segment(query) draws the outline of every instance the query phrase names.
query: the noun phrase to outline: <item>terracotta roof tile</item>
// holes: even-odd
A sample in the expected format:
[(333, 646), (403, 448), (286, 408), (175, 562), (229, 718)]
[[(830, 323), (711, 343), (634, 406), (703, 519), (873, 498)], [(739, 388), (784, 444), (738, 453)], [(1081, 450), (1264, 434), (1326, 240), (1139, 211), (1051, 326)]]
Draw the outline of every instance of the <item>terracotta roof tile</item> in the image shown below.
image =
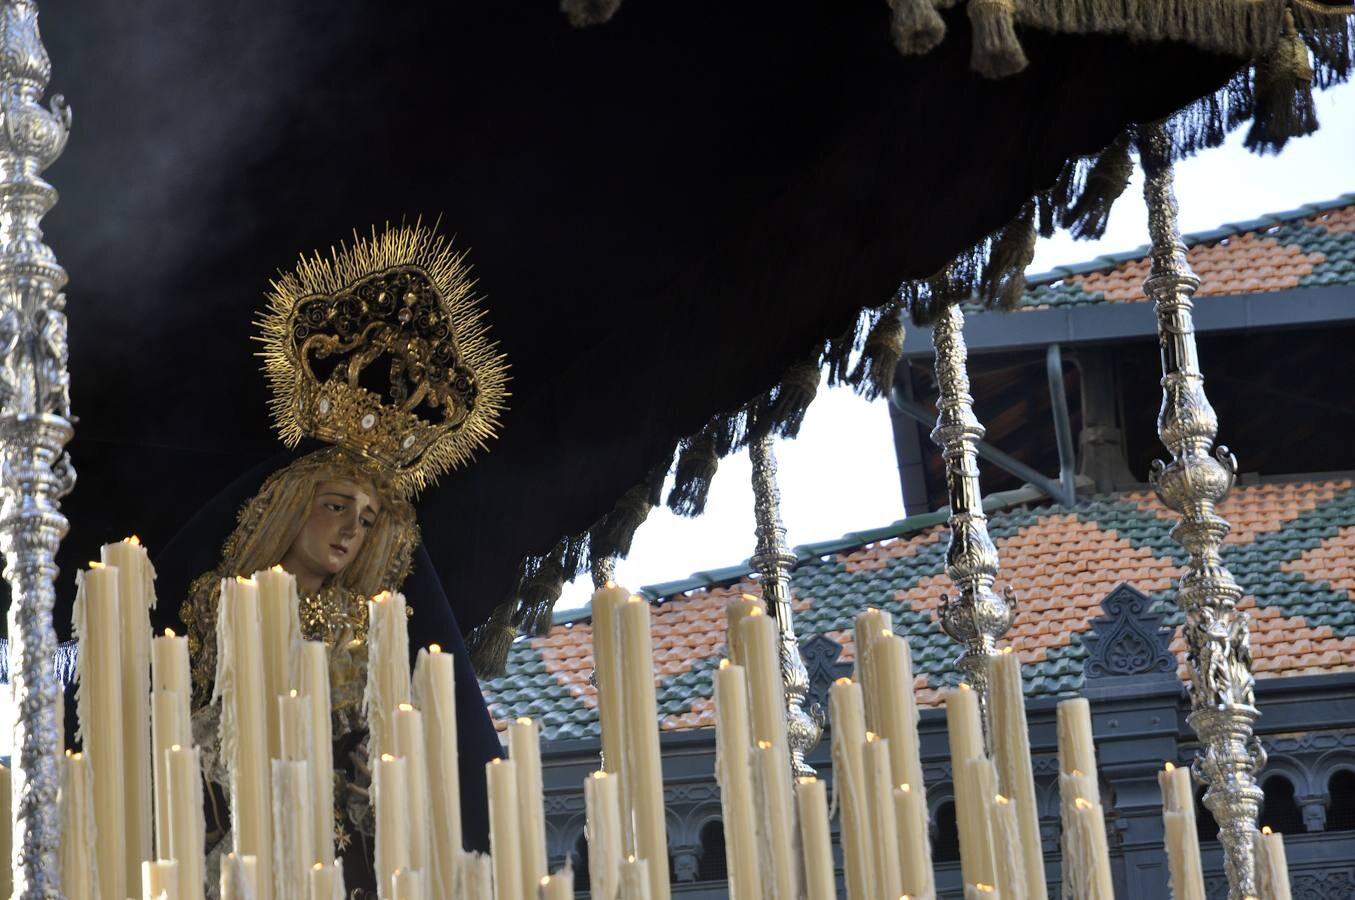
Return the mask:
[[(1172, 599), (1181, 552), (1170, 537), (1171, 518), (1149, 494), (1135, 492), (1089, 499), (1072, 513), (1057, 507), (1017, 508), (992, 514), (989, 525), (1001, 559), (998, 587), (1010, 583), (1018, 592), (1018, 614), (1008, 640), (1023, 660), (1029, 696), (1062, 695), (1080, 689), (1086, 652), (1081, 637), (1101, 610), (1101, 599), (1122, 580), (1150, 596), (1169, 625), (1181, 624)], [(1263, 677), (1355, 670), (1355, 489), (1348, 478), (1323, 481), (1240, 485), (1220, 511), (1234, 523), (1224, 558), (1247, 593), (1240, 606), (1249, 612), (1256, 673)], [(896, 630), (912, 643), (919, 704), (938, 705), (941, 690), (954, 682), (955, 646), (935, 624), (940, 595), (954, 592), (943, 572), (947, 528), (935, 525), (826, 558), (802, 561), (792, 577), (799, 636), (826, 635), (841, 646), (838, 663), (854, 661), (853, 621), (862, 606), (875, 605), (892, 612)], [(507, 676), (484, 683), (495, 718), (550, 715), (542, 730), (546, 738), (597, 735), (596, 692), (591, 685), (591, 629), (587, 622), (554, 627), (547, 636), (514, 643)], [(758, 591), (747, 579), (671, 597), (653, 607), (660, 722), (667, 731), (713, 726), (710, 679), (724, 645), (724, 606), (741, 593)], [(1172, 646), (1183, 649), (1178, 629)]]

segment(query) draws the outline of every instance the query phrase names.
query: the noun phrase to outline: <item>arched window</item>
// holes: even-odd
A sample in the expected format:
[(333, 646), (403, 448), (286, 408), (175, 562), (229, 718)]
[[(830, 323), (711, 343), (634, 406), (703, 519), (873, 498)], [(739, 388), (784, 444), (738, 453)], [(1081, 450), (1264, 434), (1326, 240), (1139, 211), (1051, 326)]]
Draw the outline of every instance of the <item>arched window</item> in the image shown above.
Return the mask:
[(1202, 842), (1218, 840), (1219, 827), (1213, 815), (1203, 803), (1202, 799), (1206, 789), (1202, 787), (1197, 790), (1196, 797), (1196, 819), (1198, 839)]
[(574, 874), (574, 884), (576, 892), (586, 892), (590, 890), (589, 851), (586, 835), (580, 834), (576, 842), (571, 858), (571, 862)]
[(1329, 800), (1326, 831), (1355, 830), (1355, 771), (1343, 769), (1333, 774), (1330, 779), (1328, 788)]
[(952, 801), (946, 801), (939, 806), (934, 817), (934, 837), (932, 847), (933, 862), (954, 862), (960, 860), (960, 853), (955, 805)]
[(1295, 790), (1289, 778), (1279, 773), (1266, 778), (1263, 783), (1264, 800), (1258, 821), (1261, 826), (1269, 826), (1272, 830), (1285, 834), (1294, 834), (1303, 833), (1305, 829), (1302, 813), (1295, 799)]
[(702, 849), (697, 876), (697, 881), (717, 881), (722, 882), (728, 880), (725, 839), (723, 825), (720, 820), (711, 820), (702, 827), (699, 838)]

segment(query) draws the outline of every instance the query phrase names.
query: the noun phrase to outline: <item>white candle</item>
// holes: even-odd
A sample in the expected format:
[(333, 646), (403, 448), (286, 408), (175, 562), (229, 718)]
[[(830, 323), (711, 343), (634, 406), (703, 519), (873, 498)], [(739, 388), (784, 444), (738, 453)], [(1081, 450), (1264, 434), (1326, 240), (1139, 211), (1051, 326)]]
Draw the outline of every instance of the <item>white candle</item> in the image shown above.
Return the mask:
[[(916, 800), (904, 807), (910, 818), (897, 820), (898, 832), (908, 841), (920, 844), (924, 865), (915, 867), (907, 874), (901, 868), (902, 892), (914, 896), (926, 896), (934, 893), (929, 844), (926, 794), (920, 757), (920, 745), (917, 727), (918, 719), (910, 648), (906, 640), (891, 632), (873, 640), (870, 663), (875, 682), (873, 690), (866, 692), (875, 694), (881, 737), (888, 741), (891, 769), (891, 786), (908, 784)], [(888, 625), (887, 614), (882, 615)]]
[(1020, 838), (1016, 805), (1006, 796), (997, 794), (989, 807), (990, 819), (990, 832), (994, 842), (996, 870), (996, 887), (1000, 896), (1013, 898), (1025, 896), (1026, 877), (1024, 871), (1024, 858), (1020, 850)]
[(785, 749), (761, 740), (753, 753), (755, 777), (761, 788), (762, 806), (761, 812), (765, 838), (763, 846), (764, 862), (770, 876), (769, 893), (775, 897), (796, 897), (799, 893), (798, 862), (794, 857), (795, 837), (794, 815), (791, 799), (789, 760)]
[(906, 783), (893, 790), (897, 826), (899, 859), (902, 894), (909, 897), (924, 897), (934, 895), (932, 867), (929, 842), (927, 834), (927, 813), (925, 807), (925, 796)]
[(430, 869), (430, 810), (427, 786), (428, 782), (423, 718), (421, 713), (410, 704), (401, 704), (396, 710), (394, 723), (395, 753), (406, 760), (406, 780), (410, 843), (409, 868), (422, 874)]
[(432, 863), (430, 873), (430, 893), (437, 898), (451, 896), (456, 888), (458, 867), (463, 852), (453, 659), (435, 644), (424, 650), (420, 650), (414, 672), (413, 687), (416, 701), (424, 715), (427, 767), (432, 829)]
[(84, 739), (84, 750), (94, 777), (94, 806), (99, 892), (102, 897), (123, 898), (128, 897), (125, 797), (122, 787), (124, 763), (119, 595), (117, 570), (94, 564), (79, 576), (73, 618), (74, 631), (81, 648), (78, 665), (80, 685), (77, 698), (80, 726)]
[[(9, 897), (12, 893), (12, 866), (7, 861), (12, 859), (12, 783), (10, 770), (0, 763), (0, 897)], [(5, 699), (12, 704), (13, 700), (12, 689), (8, 684), (4, 689), (7, 695)], [(72, 834), (66, 830), (63, 801), (62, 835)], [(94, 863), (92, 851), (87, 860), (88, 867), (92, 871)], [(67, 766), (62, 766), (63, 792), (66, 776)], [(80, 899), (68, 891), (66, 895), (74, 900)], [(62, 871), (64, 872), (64, 855), (62, 856)], [(61, 730), (60, 718), (58, 718), (58, 730)], [(85, 803), (91, 802), (88, 795)], [(64, 839), (61, 850), (65, 849)]]
[(826, 788), (824, 783), (813, 777), (798, 778), (796, 789), (802, 851), (805, 870), (805, 900), (836, 900), (836, 889), (828, 815)]
[(162, 849), (162, 855), (176, 860), (179, 865), (181, 896), (186, 900), (203, 900), (205, 869), (204, 850), (205, 828), (202, 783), (199, 752), (197, 748), (174, 745), (166, 751), (164, 767), (166, 772), (167, 802), (169, 821), (167, 846)]
[(1158, 777), (1163, 797), (1164, 832), (1173, 900), (1206, 900), (1190, 772), (1188, 768), (1178, 768), (1169, 762)]
[(313, 811), (311, 807), (311, 781), (308, 761), (275, 759), (271, 761), (273, 782), (272, 793), (273, 806), (272, 818), (275, 852), (274, 868), (275, 888), (274, 896), (279, 900), (305, 900), (308, 893), (308, 870), (313, 861), (309, 856), (313, 832)]
[(467, 900), (494, 900), (493, 861), (491, 855), (461, 850), (455, 867), (458, 881), (458, 892), (453, 896)]
[(254, 573), (252, 578), (258, 585), (262, 630), (265, 697), (269, 705), (267, 718), (268, 750), (270, 759), (282, 758), (279, 728), (278, 711), (273, 704), (274, 699), (287, 693), (291, 683), (291, 657), (293, 642), (301, 639), (298, 609), (299, 605), (295, 577), (278, 566), (271, 569)]
[(1033, 897), (1046, 897), (1047, 893), (1035, 787), (1034, 783), (1020, 663), (1015, 653), (1008, 648), (991, 659), (989, 668), (990, 712), (994, 761), (998, 769), (1002, 793), (1012, 800), (1024, 878), (1024, 894)]
[(900, 860), (895, 856), (898, 846), (898, 838), (893, 796), (888, 742), (869, 732), (863, 745), (864, 783), (868, 820), (871, 833), (873, 879), (883, 897), (894, 898), (901, 894)]
[(750, 729), (748, 717), (746, 679), (743, 667), (722, 660), (714, 676), (714, 693), (716, 712), (716, 773), (720, 791), (731, 900), (759, 900), (763, 893), (757, 842), (758, 822), (755, 812), (750, 766)]
[(983, 749), (982, 729), (977, 694), (964, 685), (947, 693), (945, 699), (949, 741), (955, 780), (955, 801), (963, 882), (968, 885), (996, 883), (995, 863), (987, 808), (996, 793), (995, 772)]
[(1114, 900), (1103, 809), (1100, 803), (1089, 705), (1084, 697), (1061, 701), (1057, 706), (1059, 778), (1063, 832), (1061, 856), (1065, 883), (1076, 897), (1092, 900)]
[(1059, 771), (1066, 773), (1078, 771), (1087, 779), (1092, 800), (1099, 796), (1093, 734), (1089, 703), (1085, 698), (1072, 698), (1058, 702), (1056, 709)]
[(494, 876), (494, 894), (497, 900), (517, 900), (524, 897), (519, 834), (517, 791), (515, 765), (512, 761), (495, 758), (486, 764), (486, 775), (489, 811), (490, 844)]
[(615, 900), (619, 889), (619, 867), (622, 860), (622, 840), (619, 799), (619, 777), (604, 771), (597, 771), (584, 780), (586, 815), (586, 835), (589, 853), (590, 893), (602, 900)]
[(1260, 897), (1266, 900), (1291, 900), (1292, 895), (1286, 855), (1282, 834), (1273, 832), (1269, 827), (1264, 827), (1256, 834), (1254, 848), (1256, 864), (1256, 886)]
[(295, 681), (299, 695), (306, 700), (309, 713), (309, 735), (310, 749), (313, 834), (310, 855), (312, 861), (331, 867), (335, 860), (333, 840), (334, 826), (333, 756), (330, 691), (327, 647), (320, 641), (303, 641), (298, 644), (294, 660), (297, 670)]
[(378, 893), (384, 897), (389, 895), (395, 871), (409, 867), (409, 837), (408, 798), (405, 760), (386, 753), (377, 760), (373, 775), (373, 788), (375, 795), (376, 826), (374, 864)]
[(141, 871), (140, 880), (143, 900), (179, 900), (180, 874), (177, 862), (173, 860), (159, 860), (155, 861), (145, 860), (139, 867)]
[(214, 694), (222, 699), (221, 735), (223, 748), (234, 748), (233, 758), (226, 760), (229, 769), (234, 851), (240, 858), (255, 857), (256, 888), (263, 900), (272, 896), (272, 810), (266, 727), (267, 704), (263, 676), (261, 627), (257, 585), (251, 579), (223, 578), (221, 601), (217, 624), (218, 654)]
[(627, 813), (623, 826), (623, 845), (627, 853), (634, 853), (633, 824), (629, 817), (630, 804), (625, 766), (625, 750), (626, 734), (622, 664), (623, 656), (620, 645), (620, 609), (629, 600), (629, 592), (615, 584), (609, 583), (592, 595), (592, 634), (602, 752), (602, 770), (621, 778), (619, 782), (621, 808)]
[(566, 867), (557, 871), (549, 876), (542, 878), (540, 882), (541, 888), (541, 900), (574, 900), (573, 871)]
[(369, 601), (368, 676), (365, 698), (370, 736), (369, 741), (374, 758), (388, 752), (393, 744), (392, 721), (394, 712), (400, 703), (409, 703), (411, 677), (408, 650), (408, 635), (404, 596), (398, 593), (383, 592)]
[(509, 756), (515, 763), (518, 786), (519, 819), (522, 841), (521, 845), (523, 874), (526, 885), (538, 885), (548, 874), (545, 840), (544, 793), (542, 779), (538, 725), (531, 718), (519, 718), (509, 725)]
[(727, 655), (733, 664), (746, 667), (746, 660), (742, 650), (740, 634), (740, 626), (743, 620), (754, 614), (765, 614), (765, 607), (761, 598), (750, 594), (744, 594), (726, 605), (726, 635)]
[(151, 722), (150, 717), (150, 650), (151, 630), (148, 611), (155, 606), (154, 575), (146, 550), (136, 537), (101, 547), (101, 560), (108, 568), (117, 571), (122, 661), (121, 678), (123, 727), (122, 732), (124, 769), (120, 776), (124, 799), (124, 848), (127, 871), (127, 892), (134, 895), (140, 890), (142, 861), (152, 858), (153, 819)]
[(169, 827), (168, 790), (164, 766), (166, 750), (174, 744), (188, 746), (192, 744), (190, 707), (192, 690), (189, 678), (187, 639), (176, 636), (172, 629), (166, 629), (165, 636), (151, 639), (151, 686), (152, 690), (151, 713), (151, 743), (156, 849), (164, 857), (170, 840), (165, 830)]
[[(62, 839), (59, 848), (59, 863), (63, 895), (70, 900), (92, 900), (96, 894), (96, 847), (93, 802), (93, 773), (88, 760), (83, 754), (67, 751), (62, 766), (62, 776), (59, 801)], [(9, 805), (9, 789), (8, 770), (5, 770), (5, 806)], [(9, 864), (5, 864), (6, 878), (12, 878)]]
[(883, 733), (879, 698), (880, 680), (873, 670), (873, 650), (875, 644), (887, 635), (892, 635), (892, 616), (887, 612), (871, 607), (856, 616), (854, 632), (855, 660), (855, 680), (862, 685), (867, 728), (876, 733)]
[(316, 863), (310, 869), (309, 883), (310, 887), (309, 900), (345, 900), (346, 894), (341, 859), (330, 864)]
[(257, 900), (259, 883), (258, 862), (255, 856), (241, 856), (232, 852), (220, 856), (220, 895), (223, 900)]
[(651, 887), (653, 882), (650, 873), (650, 867), (646, 859), (638, 859), (633, 857), (628, 859), (621, 864), (621, 900), (652, 900)]
[(393, 900), (422, 900), (423, 894), (421, 872), (411, 869), (402, 869), (395, 873), (392, 880), (391, 893)]
[(787, 749), (785, 694), (780, 672), (777, 625), (773, 618), (754, 608), (738, 627), (741, 650), (745, 658), (745, 666), (749, 692), (752, 728), (754, 742), (764, 741), (783, 749)]
[[(620, 610), (620, 633), (623, 656), (625, 718), (627, 733), (627, 776), (634, 821), (637, 858), (667, 860), (667, 839), (654, 674), (649, 605), (642, 597), (632, 596)], [(649, 867), (650, 897), (654, 900), (668, 900), (670, 893), (667, 865)]]
[(847, 678), (840, 678), (830, 688), (829, 708), (835, 795), (842, 812), (841, 838), (843, 846), (845, 876), (848, 897), (880, 897), (873, 885), (872, 851), (868, 830), (869, 820), (865, 796), (863, 747), (866, 735), (863, 701), (860, 685)]

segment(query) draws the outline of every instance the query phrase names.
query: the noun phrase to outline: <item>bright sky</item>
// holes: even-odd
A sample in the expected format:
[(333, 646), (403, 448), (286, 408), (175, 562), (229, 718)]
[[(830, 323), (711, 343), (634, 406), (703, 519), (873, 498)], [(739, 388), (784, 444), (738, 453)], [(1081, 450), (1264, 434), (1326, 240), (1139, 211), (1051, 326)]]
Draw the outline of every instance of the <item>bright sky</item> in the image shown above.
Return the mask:
[[(797, 440), (777, 442), (783, 514), (789, 545), (811, 543), (891, 523), (905, 515), (886, 401), (867, 403), (848, 390), (822, 387)], [(1245, 127), (1235, 132), (1224, 145), (1177, 165), (1177, 193), (1183, 232), (1202, 231), (1355, 191), (1355, 176), (1349, 174), (1355, 140), (1355, 85), (1346, 84), (1316, 95), (1321, 129), (1315, 135), (1290, 142), (1281, 155), (1260, 157), (1242, 148)], [(685, 520), (663, 508), (655, 509), (636, 535), (630, 557), (617, 563), (617, 581), (633, 589), (686, 577), (692, 573), (739, 564), (751, 555), (754, 545), (750, 467), (746, 450), (721, 462), (704, 516)], [(1031, 273), (1138, 247), (1147, 242), (1141, 175), (1136, 171), (1134, 180), (1112, 210), (1105, 239), (1079, 242), (1064, 234), (1039, 242)], [(566, 587), (559, 605), (562, 610), (585, 605), (592, 590), (587, 575)]]

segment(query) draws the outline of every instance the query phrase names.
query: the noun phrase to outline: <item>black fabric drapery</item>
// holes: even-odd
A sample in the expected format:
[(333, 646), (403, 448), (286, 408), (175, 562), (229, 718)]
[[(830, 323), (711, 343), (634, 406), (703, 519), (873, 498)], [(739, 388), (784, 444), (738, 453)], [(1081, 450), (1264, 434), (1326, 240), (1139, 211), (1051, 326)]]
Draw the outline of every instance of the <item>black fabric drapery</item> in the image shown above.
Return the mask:
[[(67, 635), (74, 570), (104, 542), (136, 532), (154, 552), (227, 483), (276, 451), (250, 332), (268, 277), (304, 251), (330, 246), (354, 228), (424, 214), (470, 249), (493, 331), (513, 365), (511, 408), (489, 453), (420, 498), (427, 552), (463, 628), (480, 624), (513, 587), (518, 561), (592, 525), (682, 437), (773, 385), (787, 367), (850, 326), (861, 307), (886, 302), (902, 279), (927, 276), (975, 240), (1001, 226), (1074, 155), (1099, 151), (1129, 122), (1157, 118), (1222, 85), (1242, 62), (1174, 44), (1135, 44), (1115, 37), (1021, 33), (1030, 68), (998, 82), (971, 73), (964, 10), (948, 12), (949, 37), (930, 55), (905, 59), (891, 46), (886, 3), (628, 3), (606, 27), (574, 31), (551, 3), (468, 2), (418, 5), (369, 2), (190, 4), (167, 1), (43, 0), (41, 27), (53, 61), (53, 88), (68, 95), (76, 119), (69, 147), (47, 175), (62, 197), (45, 221), (48, 241), (69, 271), (72, 395), (79, 422), (71, 453), (81, 481), (64, 505), (73, 527), (63, 546), (58, 630)], [(160, 603), (176, 610), (188, 583), (164, 573)]]

